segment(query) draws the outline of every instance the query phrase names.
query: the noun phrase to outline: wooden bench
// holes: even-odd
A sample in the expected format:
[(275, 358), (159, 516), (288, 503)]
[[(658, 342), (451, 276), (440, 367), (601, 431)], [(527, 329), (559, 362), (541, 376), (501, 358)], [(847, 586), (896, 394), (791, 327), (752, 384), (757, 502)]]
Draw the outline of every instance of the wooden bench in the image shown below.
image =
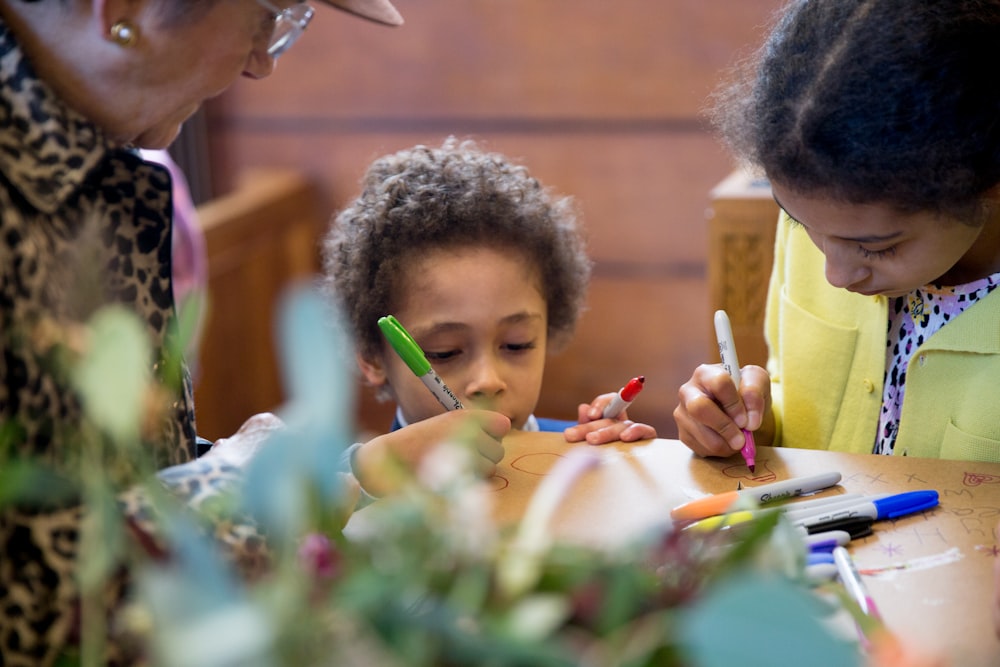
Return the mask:
[[(708, 271), (709, 298), (712, 313), (719, 309), (726, 310), (730, 318), (741, 365), (753, 364), (764, 365), (767, 358), (767, 349), (764, 337), (764, 318), (768, 286), (773, 258), (775, 231), (779, 210), (766, 180), (754, 178), (742, 171), (734, 171), (712, 190), (710, 197)], [(718, 362), (718, 349), (713, 339), (710, 343), (710, 358)]]

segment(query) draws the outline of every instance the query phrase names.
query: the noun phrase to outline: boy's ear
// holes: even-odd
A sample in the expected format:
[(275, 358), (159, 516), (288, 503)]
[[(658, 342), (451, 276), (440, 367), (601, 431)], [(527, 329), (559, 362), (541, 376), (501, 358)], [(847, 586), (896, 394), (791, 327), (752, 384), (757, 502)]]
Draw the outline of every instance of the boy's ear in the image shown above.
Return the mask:
[(367, 383), (371, 386), (377, 388), (383, 387), (387, 382), (387, 378), (385, 370), (381, 360), (377, 358), (371, 359), (364, 357), (360, 352), (356, 356), (358, 366)]

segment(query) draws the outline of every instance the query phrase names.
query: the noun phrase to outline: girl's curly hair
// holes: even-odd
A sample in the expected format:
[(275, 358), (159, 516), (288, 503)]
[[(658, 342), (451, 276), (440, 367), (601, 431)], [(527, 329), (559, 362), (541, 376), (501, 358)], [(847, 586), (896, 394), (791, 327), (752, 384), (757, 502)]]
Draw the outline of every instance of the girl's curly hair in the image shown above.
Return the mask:
[(1000, 88), (996, 81), (996, 62), (1000, 37), (1000, 1), (984, 0), (794, 0), (785, 7), (763, 47), (737, 69), (736, 77), (717, 92), (711, 112), (716, 125), (733, 152), (744, 162), (763, 171), (773, 181), (802, 194), (826, 196), (852, 203), (886, 203), (901, 210), (943, 213), (974, 224), (982, 221), (988, 191), (1000, 181)]
[(500, 154), (481, 151), (474, 142), (447, 138), (439, 149), (420, 145), (374, 160), (363, 177), (361, 194), (337, 215), (323, 243), (324, 285), (342, 311), (361, 355), (375, 358), (383, 348), (377, 319), (394, 311), (405, 283), (406, 263), (432, 249), (472, 247), (500, 248), (522, 256), (537, 270), (548, 311), (548, 336), (552, 350), (566, 343), (571, 335), (584, 305), (591, 268), (571, 198), (554, 196), (524, 168)]

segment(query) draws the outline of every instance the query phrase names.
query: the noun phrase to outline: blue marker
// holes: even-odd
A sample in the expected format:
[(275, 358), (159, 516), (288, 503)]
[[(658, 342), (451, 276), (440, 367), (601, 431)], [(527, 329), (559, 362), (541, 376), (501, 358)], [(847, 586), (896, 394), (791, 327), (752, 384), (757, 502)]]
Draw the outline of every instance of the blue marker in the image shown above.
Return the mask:
[(898, 518), (938, 506), (938, 492), (934, 490), (919, 490), (866, 500), (851, 505), (834, 507), (825, 512), (819, 513), (794, 522), (808, 529), (820, 525), (847, 519), (869, 519), (873, 521)]
[(808, 535), (804, 538), (809, 552), (831, 552), (837, 546), (844, 546), (852, 540), (851, 535), (846, 531), (838, 530), (834, 530)]
[(833, 553), (832, 552), (812, 552), (807, 555), (806, 566), (824, 564), (835, 564)]

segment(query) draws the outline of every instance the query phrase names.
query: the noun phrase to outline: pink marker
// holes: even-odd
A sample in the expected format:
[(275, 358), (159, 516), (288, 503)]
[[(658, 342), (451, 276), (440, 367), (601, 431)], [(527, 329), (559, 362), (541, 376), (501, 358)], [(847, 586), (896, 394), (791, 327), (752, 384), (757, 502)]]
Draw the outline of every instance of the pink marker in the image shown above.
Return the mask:
[[(723, 310), (717, 310), (714, 316), (714, 321), (721, 361), (724, 367), (739, 389), (741, 377), (740, 367), (736, 352), (731, 326), (727, 313)], [(756, 449), (752, 432), (746, 429), (742, 429), (744, 436), (744, 444), (740, 451), (750, 471), (755, 472), (755, 459)]]
[(638, 376), (628, 381), (624, 387), (622, 387), (605, 409), (603, 413), (603, 418), (616, 418), (628, 408), (643, 388), (645, 379), (645, 376)]

